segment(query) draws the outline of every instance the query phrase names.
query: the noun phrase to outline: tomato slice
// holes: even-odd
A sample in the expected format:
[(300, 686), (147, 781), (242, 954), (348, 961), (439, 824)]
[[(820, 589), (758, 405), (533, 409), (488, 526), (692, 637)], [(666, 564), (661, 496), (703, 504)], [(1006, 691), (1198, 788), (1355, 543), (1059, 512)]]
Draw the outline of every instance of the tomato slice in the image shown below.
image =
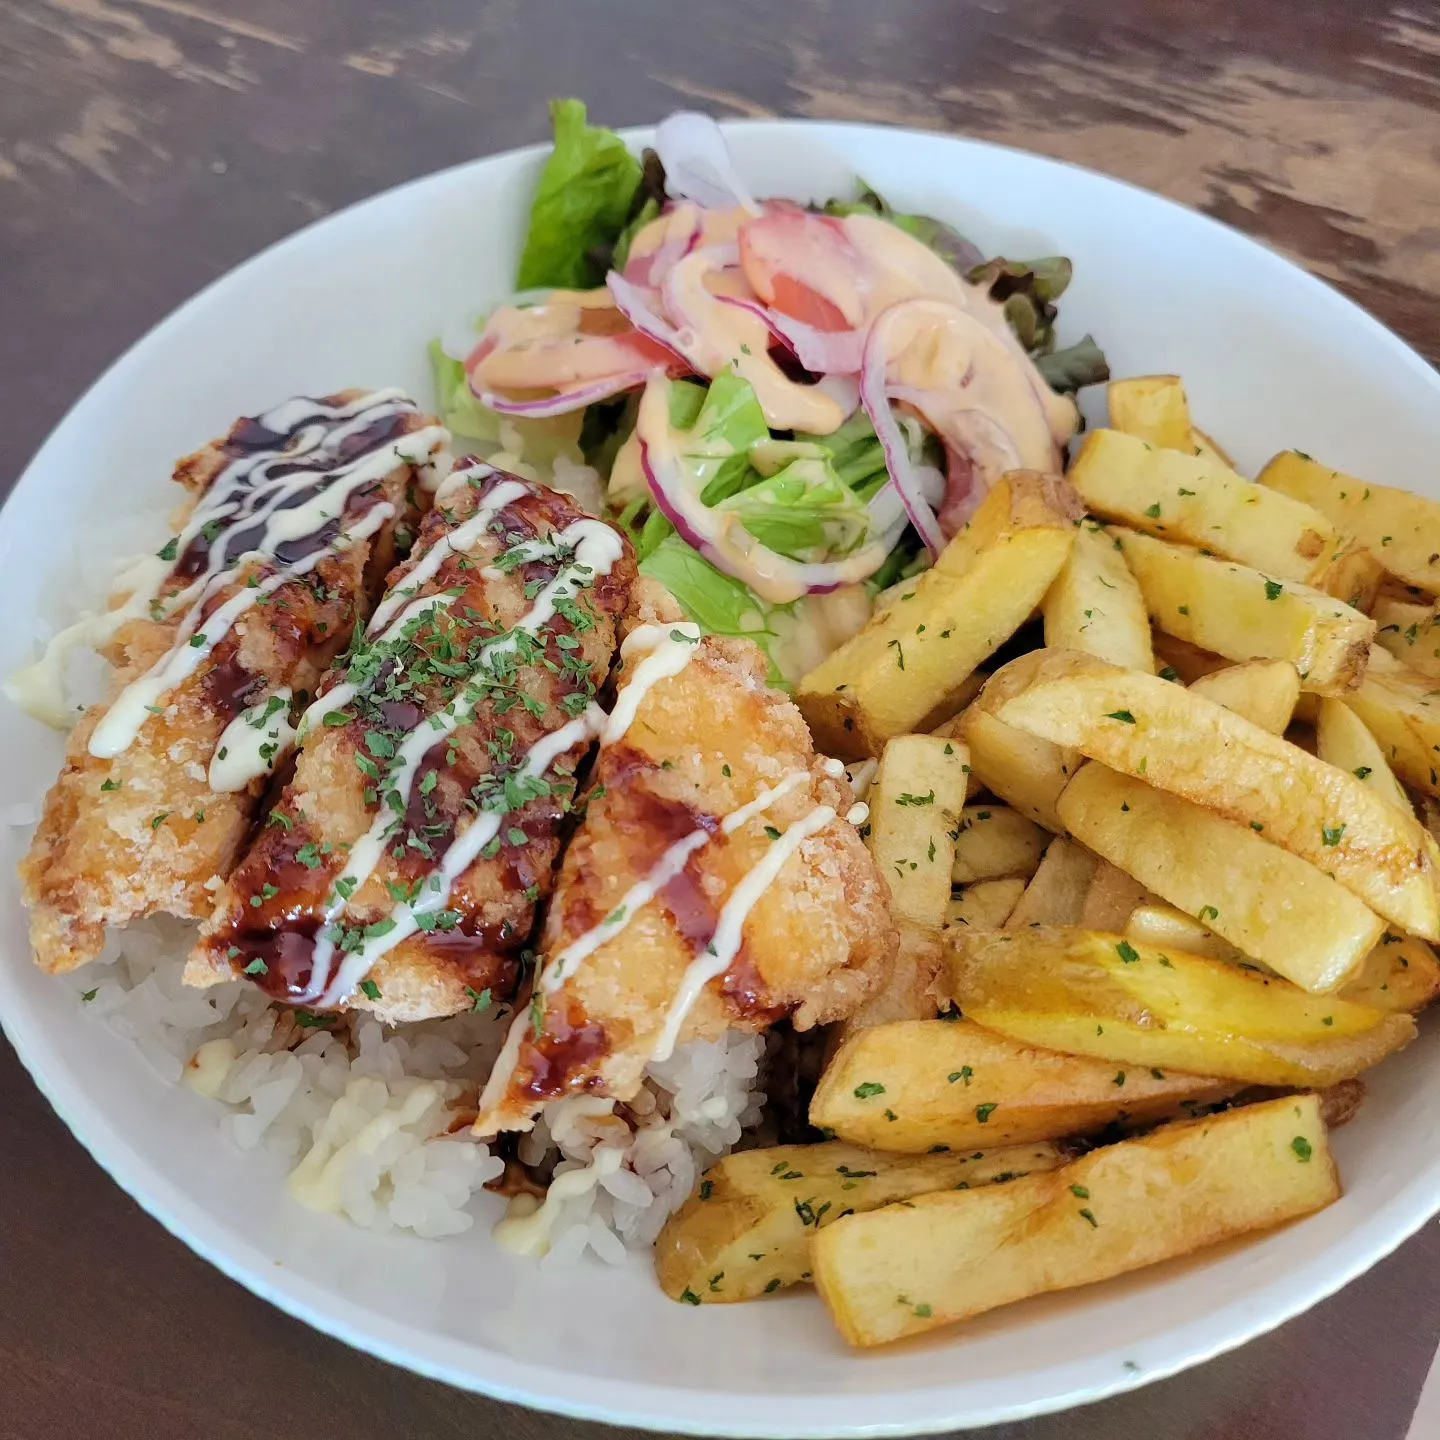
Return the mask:
[(763, 301), (796, 320), (827, 332), (850, 330), (863, 321), (864, 303), (861, 293), (864, 262), (840, 222), (831, 217), (787, 209), (769, 212), (743, 226), (739, 234), (740, 263), (752, 288)]
[(775, 309), (818, 330), (830, 332), (847, 331), (852, 328), (841, 310), (822, 295), (795, 277), (784, 273), (776, 273), (772, 281), (773, 297), (771, 302)]

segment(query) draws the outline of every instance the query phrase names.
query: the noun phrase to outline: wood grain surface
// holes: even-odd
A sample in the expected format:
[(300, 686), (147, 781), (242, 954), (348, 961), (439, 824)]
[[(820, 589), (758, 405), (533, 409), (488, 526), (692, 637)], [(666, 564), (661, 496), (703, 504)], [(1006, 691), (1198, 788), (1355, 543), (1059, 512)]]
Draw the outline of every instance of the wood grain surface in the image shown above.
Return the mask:
[[(1434, 360), (1440, 358), (1440, 3), (1324, 0), (703, 0), (410, 0), (384, 5), (328, 0), (0, 0), (0, 483), (7, 484), (78, 392), (173, 305), (266, 244), (360, 197), (442, 166), (544, 136), (547, 96), (578, 93), (606, 124), (641, 123), (683, 103), (724, 113), (860, 119), (960, 131), (1086, 164), (1164, 193), (1254, 234), (1340, 286)], [(528, 1437), (575, 1440), (620, 1433), (525, 1413), (450, 1391), (349, 1351), (279, 1314), (188, 1254), (104, 1177), (50, 1112), (6, 1046), (0, 1052), (0, 1436), (37, 1440), (107, 1437)], [(1302, 1319), (1200, 1370), (1088, 1410), (993, 1430), (1003, 1440), (1402, 1440), (1440, 1333), (1440, 1233), (1433, 1224), (1392, 1258)]]

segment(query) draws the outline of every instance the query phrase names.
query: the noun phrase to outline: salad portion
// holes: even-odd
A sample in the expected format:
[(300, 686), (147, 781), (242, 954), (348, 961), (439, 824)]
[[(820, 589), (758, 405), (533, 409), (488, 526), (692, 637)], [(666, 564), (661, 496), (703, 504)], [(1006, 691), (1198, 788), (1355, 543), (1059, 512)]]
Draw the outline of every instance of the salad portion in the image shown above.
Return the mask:
[(528, 469), (621, 524), (634, 541), (642, 572), (666, 586), (704, 631), (753, 637), (767, 652), (776, 681), (792, 682), (862, 626), (885, 588), (927, 566), (1007, 470), (1057, 471), (1080, 419), (1071, 394), (1109, 376), (1104, 357), (1088, 335), (1069, 349), (1056, 349), (1056, 302), (1071, 278), (1067, 259), (990, 260), (944, 221), (896, 212), (873, 190), (815, 205), (751, 195), (735, 173), (721, 129), (705, 115), (678, 112), (658, 127), (655, 148), (637, 159), (614, 132), (591, 126), (578, 99), (554, 102), (555, 147), (540, 176), (514, 295), (431, 345), (441, 416), (462, 443)]

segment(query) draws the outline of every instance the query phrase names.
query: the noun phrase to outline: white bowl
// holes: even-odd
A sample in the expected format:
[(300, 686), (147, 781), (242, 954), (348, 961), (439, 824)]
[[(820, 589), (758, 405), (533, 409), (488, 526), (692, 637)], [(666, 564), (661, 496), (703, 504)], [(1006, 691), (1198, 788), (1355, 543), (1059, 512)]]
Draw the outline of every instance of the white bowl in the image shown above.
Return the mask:
[[(104, 1168), (160, 1222), (228, 1275), (302, 1320), (366, 1351), (455, 1385), (568, 1414), (695, 1434), (816, 1436), (907, 1434), (1022, 1417), (1098, 1398), (1194, 1364), (1265, 1331), (1328, 1295), (1384, 1256), (1440, 1206), (1440, 1046), (1432, 1033), (1374, 1073), (1363, 1112), (1334, 1139), (1348, 1193), (1330, 1209), (1275, 1234), (1103, 1285), (1013, 1307), (930, 1340), (857, 1356), (843, 1346), (814, 1296), (799, 1291), (753, 1306), (685, 1308), (662, 1296), (642, 1255), (617, 1271), (586, 1262), (563, 1274), (542, 1274), (489, 1241), (487, 1211), (471, 1234), (444, 1243), (373, 1235), (303, 1211), (284, 1196), (279, 1164), (229, 1147), (212, 1104), (157, 1079), (136, 1050), (79, 1009), (74, 992), (32, 966), (12, 866), (5, 866), (0, 904), (0, 1020), (53, 1106)], [(975, 142), (861, 126), (768, 122), (727, 126), (740, 170), (756, 193), (814, 197), (846, 192), (861, 175), (902, 208), (939, 214), (973, 235), (987, 252), (1068, 254), (1077, 276), (1061, 307), (1064, 339), (1093, 331), (1117, 374), (1172, 371), (1185, 377), (1197, 417), (1249, 472), (1279, 447), (1297, 446), (1373, 480), (1437, 492), (1433, 460), (1440, 451), (1440, 379), (1415, 353), (1340, 295), (1249, 240), (1177, 206), (1091, 173)], [(472, 163), (404, 186), (311, 227), (236, 270), (183, 307), (119, 361), (72, 410), (29, 467), (0, 518), (0, 671), (28, 658), (38, 595), (69, 580), (67, 530), (101, 557), (115, 553), (114, 516), (165, 496), (172, 461), (244, 413), (294, 393), (397, 384), (428, 394), (424, 345), (453, 315), (507, 292), (542, 148)], [(57, 738), (0, 701), (0, 810), (39, 799), (61, 760)]]

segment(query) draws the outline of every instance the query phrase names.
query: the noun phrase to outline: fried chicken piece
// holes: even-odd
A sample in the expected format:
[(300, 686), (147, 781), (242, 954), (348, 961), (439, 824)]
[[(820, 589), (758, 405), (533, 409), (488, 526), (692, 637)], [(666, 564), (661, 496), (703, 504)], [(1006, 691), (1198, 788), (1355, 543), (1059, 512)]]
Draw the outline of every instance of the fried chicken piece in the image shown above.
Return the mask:
[(549, 894), (564, 821), (574, 797), (574, 770), (594, 742), (597, 690), (606, 680), (635, 574), (633, 554), (618, 532), (581, 512), (568, 497), (479, 464), (455, 471), (438, 493), (410, 560), (394, 573), (364, 642), (326, 678), (285, 793), (226, 886), (186, 970), (186, 981), (200, 985), (245, 974), (279, 1000), (321, 1009), (366, 1008), (389, 1022), (443, 1016), (513, 993), (538, 904)]
[(158, 912), (196, 920), (206, 916), (246, 837), (273, 769), (289, 748), (291, 708), (302, 706), (338, 649), (367, 612), (393, 559), (395, 525), (412, 520), (423, 466), (448, 440), (446, 433), (397, 393), (351, 391), (315, 400), (299, 398), (234, 424), (227, 435), (179, 462), (173, 478), (191, 492), (178, 534), (160, 553), (137, 594), (116, 599), (126, 615), (105, 652), (116, 668), (108, 701), (86, 713), (69, 737), (65, 767), (46, 799), (43, 816), (20, 873), (37, 963), (52, 973), (76, 968), (101, 952), (107, 928)]
[[(521, 1010), (479, 1105), (478, 1133), (529, 1128), (542, 1103), (579, 1091), (629, 1099), (639, 1088), (645, 1066), (679, 1041), (716, 1038), (732, 1027), (761, 1031), (787, 1015), (799, 1030), (846, 1017), (879, 985), (899, 943), (885, 885), (847, 815), (854, 798), (840, 765), (816, 756), (802, 716), (787, 696), (767, 686), (764, 656), (748, 641), (707, 638), (676, 654), (696, 628), (676, 625), (663, 607), (627, 638), (612, 731), (603, 737), (583, 823), (564, 857), (543, 935), (543, 966), (529, 1011)], [(638, 692), (643, 692), (628, 727), (623, 721)]]

